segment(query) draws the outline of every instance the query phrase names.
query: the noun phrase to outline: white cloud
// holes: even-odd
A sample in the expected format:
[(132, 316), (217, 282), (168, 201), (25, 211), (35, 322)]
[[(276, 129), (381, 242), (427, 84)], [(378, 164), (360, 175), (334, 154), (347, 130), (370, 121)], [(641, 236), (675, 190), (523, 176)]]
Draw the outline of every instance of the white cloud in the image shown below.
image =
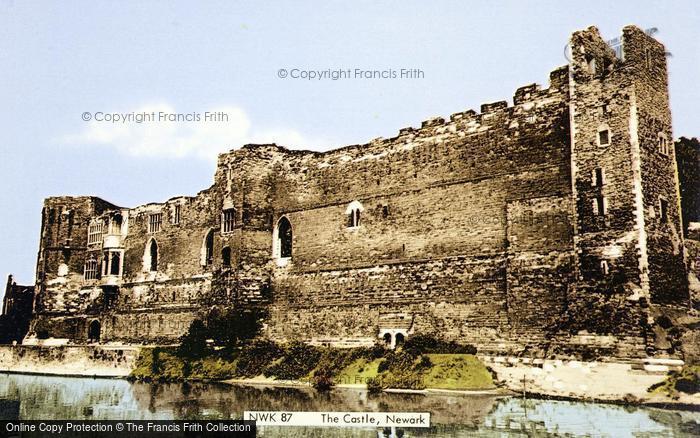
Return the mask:
[[(241, 146), (247, 143), (272, 143), (300, 149), (308, 149), (320, 146), (319, 142), (312, 142), (296, 131), (287, 129), (254, 129), (249, 117), (243, 109), (232, 106), (222, 106), (196, 112), (200, 115), (200, 121), (170, 121), (158, 120), (160, 114), (193, 114), (180, 112), (166, 102), (144, 105), (134, 109), (116, 112), (120, 118), (129, 118), (126, 122), (109, 120), (109, 116), (105, 114), (91, 113), (92, 118), (81, 132), (63, 137), (60, 142), (71, 145), (102, 146), (112, 147), (125, 155), (137, 157), (196, 158), (215, 161), (218, 154)], [(204, 121), (205, 112), (226, 114), (227, 118), (220, 121)], [(155, 114), (156, 120), (145, 119), (142, 123), (136, 123), (136, 117), (142, 114), (151, 115)]]

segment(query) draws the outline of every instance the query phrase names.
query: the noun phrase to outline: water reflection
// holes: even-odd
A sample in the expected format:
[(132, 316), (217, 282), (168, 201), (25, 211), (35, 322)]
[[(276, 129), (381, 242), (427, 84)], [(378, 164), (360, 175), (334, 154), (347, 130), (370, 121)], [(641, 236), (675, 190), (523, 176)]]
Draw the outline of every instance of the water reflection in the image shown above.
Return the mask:
[(201, 383), (167, 384), (130, 383), (123, 380), (0, 374), (0, 419), (231, 419), (240, 418), (244, 410), (273, 411), (338, 411), (431, 412), (432, 427), (428, 429), (294, 428), (260, 427), (259, 437), (407, 437), (536, 436), (584, 435), (621, 437), (630, 436), (695, 436), (700, 433), (700, 413), (563, 401), (527, 400), (509, 397), (479, 396), (431, 396), (396, 394), (369, 395), (365, 392), (341, 389), (326, 393), (296, 388), (251, 387)]

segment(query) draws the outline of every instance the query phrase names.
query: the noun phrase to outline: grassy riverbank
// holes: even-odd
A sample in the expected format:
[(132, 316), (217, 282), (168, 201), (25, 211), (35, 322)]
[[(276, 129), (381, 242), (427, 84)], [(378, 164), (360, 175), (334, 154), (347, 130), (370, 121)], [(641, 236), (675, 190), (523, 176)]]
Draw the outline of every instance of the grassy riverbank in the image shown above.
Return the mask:
[(316, 347), (297, 342), (284, 345), (280, 345), (267, 341), (257, 341), (237, 349), (213, 350), (197, 357), (185, 356), (176, 348), (151, 348), (142, 350), (131, 378), (148, 381), (218, 380), (263, 380), (282, 383), (290, 381), (308, 383), (321, 390), (338, 385), (366, 385), (371, 391), (389, 388), (416, 389), (430, 388), (460, 390), (479, 390), (495, 388), (491, 374), (475, 355), (473, 347), (450, 344), (432, 339), (419, 338), (397, 350), (388, 350), (378, 346), (367, 348), (339, 349), (327, 347)]

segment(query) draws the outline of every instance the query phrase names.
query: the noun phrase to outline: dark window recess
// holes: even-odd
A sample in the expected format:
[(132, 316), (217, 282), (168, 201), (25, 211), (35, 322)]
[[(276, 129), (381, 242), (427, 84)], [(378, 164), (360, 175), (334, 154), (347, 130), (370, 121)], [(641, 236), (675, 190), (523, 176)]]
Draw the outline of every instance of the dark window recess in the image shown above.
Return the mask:
[(350, 228), (359, 227), (360, 223), (360, 216), (361, 212), (360, 212), (359, 208), (356, 208), (352, 210), (348, 216), (348, 227)]
[(288, 258), (292, 256), (292, 229), (291, 225), (289, 221), (286, 217), (282, 217), (278, 224), (278, 234), (280, 253), (280, 258)]
[(599, 134), (599, 143), (601, 146), (605, 146), (610, 144), (610, 139), (609, 130), (601, 130), (603, 131), (599, 131), (598, 136)]
[(383, 218), (387, 218), (389, 214), (389, 209), (386, 205), (382, 207), (382, 216)]
[(150, 250), (149, 248), (150, 256), (150, 271), (153, 272), (157, 271), (158, 267), (158, 248), (157, 243), (153, 239), (150, 244)]
[(599, 187), (602, 187), (604, 183), (603, 170), (600, 168), (596, 168), (595, 171), (595, 175), (596, 179), (595, 180), (596, 184), (595, 185)]
[(664, 199), (660, 199), (660, 219), (661, 223), (668, 223), (668, 201)]
[(231, 251), (230, 247), (224, 247), (222, 250), (222, 266), (228, 269), (231, 265)]
[(205, 265), (211, 265), (213, 262), (213, 255), (214, 235), (214, 231), (210, 230), (207, 234), (205, 240)]
[(120, 253), (116, 252), (112, 252), (111, 254), (111, 258), (110, 275), (119, 275), (120, 269)]
[(603, 196), (597, 196), (595, 201), (596, 205), (596, 215), (601, 216), (605, 215), (605, 201)]

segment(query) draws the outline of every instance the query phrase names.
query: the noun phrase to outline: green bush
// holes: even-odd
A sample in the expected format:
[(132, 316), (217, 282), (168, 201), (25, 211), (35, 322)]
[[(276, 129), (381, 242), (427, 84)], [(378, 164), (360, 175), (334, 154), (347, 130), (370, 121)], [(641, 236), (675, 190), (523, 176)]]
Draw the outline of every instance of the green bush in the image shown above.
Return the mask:
[(277, 362), (268, 367), (264, 372), (265, 377), (273, 377), (284, 380), (295, 380), (306, 376), (317, 366), (322, 354), (319, 348), (297, 341), (295, 341), (286, 348), (284, 356)]
[(381, 392), (383, 389), (381, 379), (378, 377), (372, 377), (374, 378), (370, 378), (367, 382), (367, 389), (369, 393), (374, 394)]
[(459, 344), (454, 341), (448, 341), (444, 339), (434, 337), (430, 335), (417, 335), (408, 338), (402, 348), (406, 352), (416, 357), (421, 354), (476, 354), (477, 350), (473, 345), (465, 344), (466, 345)]
[(334, 386), (333, 373), (329, 368), (322, 367), (315, 370), (312, 379), (312, 385), (316, 390), (321, 391), (328, 391)]
[(413, 367), (415, 361), (415, 357), (404, 351), (391, 351), (386, 355), (384, 360), (379, 364), (378, 371), (380, 372), (388, 371), (411, 370)]
[(208, 338), (212, 339), (215, 345), (225, 347), (230, 349), (255, 338), (259, 333), (262, 326), (262, 321), (265, 316), (265, 312), (257, 309), (235, 309), (223, 310), (213, 309), (207, 317), (207, 330)]
[(237, 376), (250, 378), (262, 374), (264, 369), (278, 358), (284, 354), (283, 350), (274, 342), (266, 340), (258, 340), (244, 347), (241, 351), (237, 361), (235, 373)]
[(207, 343), (207, 329), (202, 320), (196, 319), (190, 324), (188, 331), (180, 340), (180, 346), (178, 347), (177, 354), (182, 357), (194, 359), (201, 358), (207, 355), (209, 351)]

